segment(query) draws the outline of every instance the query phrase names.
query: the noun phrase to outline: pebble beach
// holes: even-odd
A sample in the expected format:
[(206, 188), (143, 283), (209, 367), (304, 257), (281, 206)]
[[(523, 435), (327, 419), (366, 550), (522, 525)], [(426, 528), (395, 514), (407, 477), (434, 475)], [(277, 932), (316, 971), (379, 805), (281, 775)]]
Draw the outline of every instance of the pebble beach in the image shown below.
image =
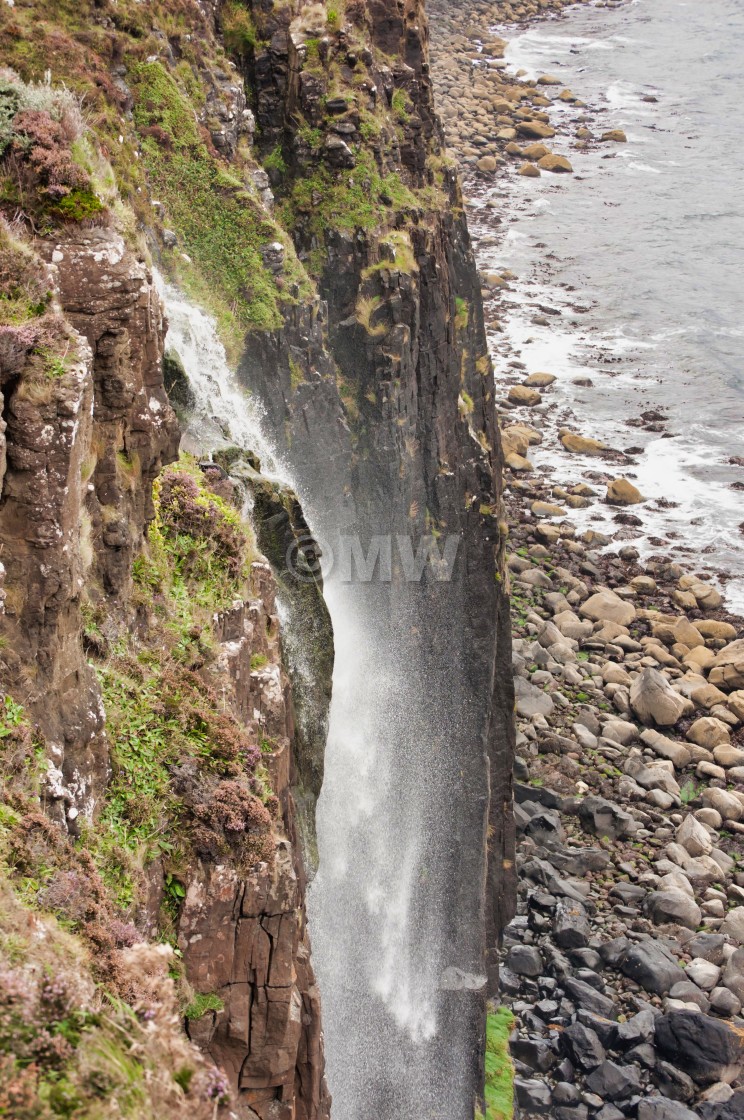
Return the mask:
[[(609, 156), (628, 140), (621, 129), (605, 128), (558, 72), (522, 76), (507, 64), (509, 36), (537, 20), (560, 19), (569, 5), (547, 0), (522, 4), (475, 2), (457, 6), (431, 0), (432, 70), (451, 153), (461, 167), (486, 308), (504, 450), (505, 497), (510, 521), (510, 568), (518, 745), (515, 777), (520, 909), (505, 934), (501, 989), (517, 1023), (511, 1041), (519, 1114), (569, 1120), (733, 1120), (744, 1115), (744, 625), (726, 593), (727, 575), (715, 556), (687, 551), (673, 502), (644, 494), (639, 447), (615, 445), (578, 423), (570, 408), (556, 402), (549, 343), (542, 369), (525, 360), (510, 322), (518, 294), (517, 276), (488, 266), (510, 234), (508, 209), (499, 204), (506, 181), (574, 175), (573, 154), (593, 147)], [(635, 420), (638, 433), (665, 431), (664, 413), (647, 407)], [(531, 306), (529, 323), (549, 334), (557, 309)], [(566, 128), (565, 106), (572, 106), (570, 135)], [(663, 513), (669, 530), (655, 537)]]

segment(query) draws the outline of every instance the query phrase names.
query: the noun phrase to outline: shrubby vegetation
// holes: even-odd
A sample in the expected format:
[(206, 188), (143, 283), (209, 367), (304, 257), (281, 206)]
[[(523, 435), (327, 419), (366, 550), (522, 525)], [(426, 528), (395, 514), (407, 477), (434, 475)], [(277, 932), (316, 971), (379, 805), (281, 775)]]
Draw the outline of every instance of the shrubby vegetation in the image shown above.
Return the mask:
[[(138, 1120), (189, 1116), (208, 1120), (227, 1096), (227, 1082), (189, 1044), (179, 1022), (222, 1008), (217, 994), (194, 994), (182, 975), (175, 946), (175, 927), (194, 860), (227, 860), (245, 870), (274, 857), (273, 826), (280, 807), (271, 790), (261, 744), (252, 739), (208, 683), (214, 614), (247, 593), (254, 548), (250, 533), (231, 504), (210, 491), (195, 461), (187, 458), (165, 470), (155, 489), (156, 514), (145, 551), (134, 563), (135, 604), (142, 624), (112, 632), (91, 603), (85, 612), (87, 625), (96, 632), (96, 668), (102, 685), (113, 771), (105, 802), (94, 827), (83, 826), (78, 840), (67, 836), (43, 811), (47, 749), (22, 707), (6, 696), (0, 702), (0, 1118), (51, 1120), (56, 1117), (108, 1118), (115, 1098), (121, 1116)], [(163, 886), (159, 918), (161, 944), (144, 942), (135, 922), (148, 867), (155, 859)]]

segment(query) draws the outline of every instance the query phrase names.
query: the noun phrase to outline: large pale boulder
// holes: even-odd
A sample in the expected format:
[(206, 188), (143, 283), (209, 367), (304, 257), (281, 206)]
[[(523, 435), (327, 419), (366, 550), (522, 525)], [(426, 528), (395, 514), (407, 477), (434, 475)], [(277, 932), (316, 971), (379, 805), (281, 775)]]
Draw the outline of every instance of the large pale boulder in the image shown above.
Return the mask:
[(725, 647), (717, 655), (710, 671), (709, 678), (712, 683), (729, 691), (744, 689), (744, 639), (738, 639)]
[(688, 740), (711, 751), (718, 745), (728, 743), (730, 739), (729, 729), (725, 723), (717, 718), (708, 716), (696, 720), (689, 728), (686, 736)]
[(549, 125), (542, 121), (534, 120), (517, 121), (516, 128), (519, 134), (540, 139), (545, 139), (555, 136), (555, 129)]
[(736, 638), (737, 631), (735, 627), (729, 623), (715, 620), (702, 619), (704, 620), (696, 620), (692, 623), (704, 638), (709, 639), (725, 640), (729, 642)]
[(619, 478), (614, 480), (608, 485), (606, 499), (609, 504), (619, 505), (624, 506), (638, 504), (645, 500), (638, 489), (626, 479)]
[(514, 404), (523, 405), (530, 407), (537, 405), (541, 402), (542, 398), (538, 390), (522, 385), (518, 385), (511, 388), (508, 393), (508, 400)]
[(554, 173), (573, 173), (573, 168), (571, 163), (566, 157), (555, 154), (547, 154), (538, 161), (538, 167), (542, 170)]
[(561, 429), (559, 433), (560, 441), (564, 449), (574, 454), (583, 454), (591, 456), (600, 456), (608, 450), (607, 445), (597, 440), (582, 436), (571, 432), (567, 429)]
[(644, 744), (660, 756), (671, 761), (677, 769), (683, 769), (690, 764), (692, 756), (690, 750), (683, 744), (670, 739), (651, 728), (642, 732), (640, 737)]
[(744, 906), (739, 906), (729, 911), (720, 928), (720, 932), (741, 944), (744, 945)]
[(634, 606), (621, 598), (611, 590), (594, 593), (580, 608), (580, 613), (583, 617), (598, 621), (608, 621), (616, 623), (622, 626), (628, 626), (636, 617), (636, 610)]
[(706, 826), (692, 815), (688, 815), (677, 830), (676, 840), (691, 856), (696, 857), (709, 854), (713, 847), (713, 841)]
[(667, 678), (651, 667), (646, 667), (636, 678), (630, 689), (630, 704), (637, 717), (645, 724), (655, 724), (661, 727), (672, 727), (691, 706), (690, 702), (673, 690)]
[(552, 621), (562, 634), (565, 637), (579, 641), (587, 638), (593, 633), (593, 623), (588, 619), (581, 620), (572, 610), (564, 610), (555, 615)]

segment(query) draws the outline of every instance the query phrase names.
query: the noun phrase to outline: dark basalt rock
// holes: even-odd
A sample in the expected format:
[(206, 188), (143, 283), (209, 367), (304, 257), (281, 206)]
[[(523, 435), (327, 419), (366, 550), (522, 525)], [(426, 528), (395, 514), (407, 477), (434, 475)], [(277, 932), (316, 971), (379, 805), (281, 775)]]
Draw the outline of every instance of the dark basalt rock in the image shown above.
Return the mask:
[(657, 1047), (673, 1061), (684, 1068), (696, 1082), (705, 1085), (720, 1081), (731, 1082), (740, 1074), (744, 1063), (744, 1031), (727, 1023), (709, 1016), (691, 1012), (673, 1011), (657, 1020), (655, 1038)]
[(648, 940), (633, 946), (629, 949), (621, 963), (621, 968), (624, 974), (634, 980), (648, 991), (660, 995), (666, 994), (675, 984), (685, 979), (684, 973), (670, 951), (661, 943)]
[(597, 1067), (605, 1060), (606, 1054), (598, 1036), (593, 1030), (577, 1022), (567, 1028), (561, 1035), (561, 1044), (574, 1065), (583, 1070), (589, 1071)]
[(588, 1089), (603, 1098), (608, 1098), (613, 1101), (620, 1100), (630, 1097), (641, 1089), (640, 1075), (636, 1067), (630, 1066), (621, 1066), (610, 1060), (605, 1060), (587, 1079), (586, 1084)]

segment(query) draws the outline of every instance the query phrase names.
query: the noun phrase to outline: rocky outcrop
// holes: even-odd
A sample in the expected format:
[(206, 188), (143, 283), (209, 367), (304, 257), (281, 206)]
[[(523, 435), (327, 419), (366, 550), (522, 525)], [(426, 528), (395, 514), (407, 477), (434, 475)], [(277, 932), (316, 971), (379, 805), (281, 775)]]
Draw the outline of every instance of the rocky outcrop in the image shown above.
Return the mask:
[(289, 683), (281, 663), (280, 634), (275, 613), (275, 582), (267, 564), (254, 565), (255, 599), (227, 613), (219, 623), (220, 648), (211, 673), (248, 725), (257, 720), (256, 731), (270, 738), (274, 748), (268, 757), (272, 790), (282, 805), (283, 831), (277, 834), (273, 864), (261, 863), (249, 877), (230, 866), (199, 864), (190, 878), (178, 925), (178, 939), (189, 980), (199, 993), (218, 995), (223, 1006), (219, 1012), (211, 1010), (187, 1024), (189, 1036), (225, 1071), (237, 1093), (242, 1117), (268, 1120), (324, 1120), (329, 1116), (330, 1100), (324, 1077), (320, 995), (314, 976), (305, 913), (305, 871), (296, 832), (296, 814), (290, 780), (294, 730)]
[[(110, 765), (100, 684), (87, 656), (98, 658), (134, 627), (146, 651), (150, 624), (132, 573), (143, 560), (147, 528), (154, 515), (153, 484), (164, 465), (177, 457), (180, 432), (163, 386), (162, 362), (165, 321), (148, 265), (111, 229), (89, 229), (40, 244), (58, 300), (57, 315), (69, 337), (63, 361), (40, 374), (34, 352), (3, 378), (5, 460), (0, 518), (4, 570), (3, 683), (33, 716), (50, 756), (44, 794), (51, 815), (72, 834), (105, 812)], [(324, 1120), (331, 1106), (325, 1084), (319, 995), (313, 972), (304, 909), (305, 878), (291, 784), (296, 733), (290, 684), (282, 662), (275, 579), (265, 561), (251, 567), (252, 598), (220, 614), (212, 623), (216, 647), (202, 674), (251, 740), (268, 744), (265, 759), (280, 815), (273, 832), (274, 858), (249, 871), (225, 859), (219, 864), (194, 859), (181, 871), (186, 897), (177, 922), (187, 982), (199, 995), (218, 995), (225, 1011), (188, 1020), (190, 1037), (225, 1071), (240, 1117)], [(166, 874), (161, 858), (146, 867), (148, 894), (133, 903), (131, 916), (149, 937), (159, 936)], [(101, 621), (88, 628), (87, 615)]]
[[(310, 7), (292, 22), (284, 6), (252, 6), (261, 39), (270, 45), (256, 54), (255, 73), (260, 76), (255, 112), (267, 145), (279, 145), (286, 171), (275, 175), (276, 200), (286, 216), (300, 257), (319, 273), (320, 305), (288, 314), (283, 332), (250, 338), (240, 375), (264, 403), (271, 430), (282, 439), (315, 531), (336, 562), (329, 584), (340, 610), (377, 649), (389, 651), (391, 673), (403, 687), (379, 695), (368, 734), (384, 736), (382, 719), (413, 745), (396, 758), (396, 803), (384, 806), (393, 833), (408, 805), (447, 806), (446, 820), (428, 811), (420, 843), (432, 856), (425, 889), (414, 893), (413, 955), (434, 951), (426, 970), (456, 967), (472, 981), (439, 997), (441, 1007), (460, 1008), (440, 1057), (442, 1067), (477, 1042), (479, 1014), (472, 1011), (495, 984), (498, 933), (512, 906), (513, 864), (511, 813), (512, 689), (509, 668), (509, 630), (502, 561), (506, 530), (500, 506), (500, 455), (479, 289), (456, 176), (444, 156), (428, 71), (426, 18), (420, 2), (347, 5), (345, 25), (334, 31)], [(407, 577), (395, 542), (411, 541), (414, 554), (422, 541), (455, 542), (456, 560), (443, 580), (428, 566), (419, 581)], [(376, 541), (392, 541), (391, 578), (343, 576), (354, 548), (367, 559)], [(478, 1097), (478, 1073), (456, 1070), (462, 1101)], [(381, 53), (363, 49), (359, 37), (368, 36)], [(328, 200), (321, 229), (316, 210)]]
[(100, 596), (126, 594), (131, 578), (131, 566), (152, 511), (151, 485), (161, 466), (177, 454), (178, 428), (163, 388), (161, 366), (163, 329), (160, 305), (145, 263), (128, 250), (120, 234), (107, 230), (91, 230), (37, 246), (49, 263), (49, 282), (55, 286), (60, 308), (72, 328), (64, 356), (40, 379), (30, 350), (25, 366), (3, 386), (7, 466), (0, 501), (0, 531), (6, 575), (5, 650), (8, 682), (38, 719), (51, 752), (50, 791), (56, 817), (72, 826), (80, 813), (91, 817), (107, 781), (108, 763), (99, 693), (81, 646), (81, 595), (84, 585), (90, 602)]

